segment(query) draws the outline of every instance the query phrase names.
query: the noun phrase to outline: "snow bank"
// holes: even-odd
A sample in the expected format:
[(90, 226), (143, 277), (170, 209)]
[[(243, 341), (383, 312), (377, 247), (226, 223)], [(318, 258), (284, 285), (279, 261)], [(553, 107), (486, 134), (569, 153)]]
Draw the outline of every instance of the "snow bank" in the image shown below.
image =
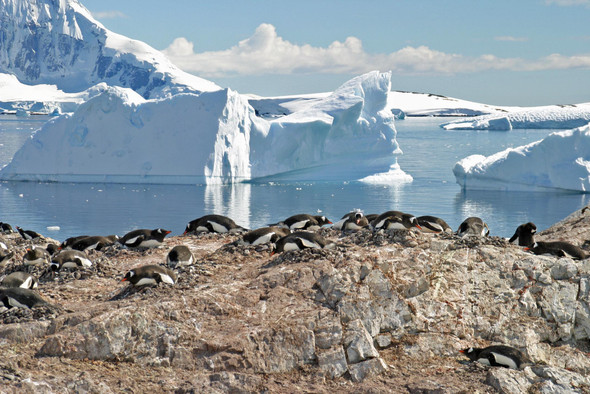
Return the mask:
[(473, 155), (465, 158), (458, 162), (453, 169), (457, 181), (463, 189), (489, 190), (530, 191), (544, 191), (560, 189), (584, 192), (590, 192), (590, 124), (576, 129), (553, 133), (544, 139), (521, 147), (507, 149), (490, 156)]
[(64, 115), (50, 121), (34, 134), (15, 155), (11, 163), (0, 171), (0, 179), (79, 182), (166, 183), (221, 183), (273, 177), (306, 180), (354, 180), (380, 172), (387, 172), (395, 162), (395, 154), (401, 153), (396, 141), (396, 133), (391, 112), (384, 110), (390, 85), (390, 73), (372, 72), (353, 79), (314, 105), (273, 122), (258, 118), (246, 98), (228, 89), (199, 94), (180, 94), (160, 100), (146, 100), (130, 89), (110, 87), (82, 105), (71, 115)]
[(584, 104), (561, 106), (556, 105), (539, 107), (512, 112), (500, 115), (490, 115), (482, 116), (467, 120), (462, 120), (441, 124), (441, 127), (447, 130), (464, 129), (483, 130), (481, 129), (492, 130), (533, 129), (569, 129), (582, 126), (590, 122), (590, 103), (582, 103)]

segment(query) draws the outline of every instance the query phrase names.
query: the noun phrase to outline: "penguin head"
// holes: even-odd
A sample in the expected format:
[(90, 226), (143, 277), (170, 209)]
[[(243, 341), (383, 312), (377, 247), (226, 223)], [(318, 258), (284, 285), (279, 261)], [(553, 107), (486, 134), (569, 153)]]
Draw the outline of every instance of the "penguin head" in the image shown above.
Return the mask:
[(129, 270), (131, 271), (127, 272), (123, 279), (120, 281), (130, 281), (130, 280), (134, 275), (135, 277), (135, 271), (133, 270)]
[(54, 271), (58, 271), (60, 267), (58, 262), (54, 261), (52, 261), (50, 265), (51, 270)]
[(171, 233), (171, 231), (165, 230), (161, 228), (159, 228), (154, 231), (159, 234), (167, 235)]

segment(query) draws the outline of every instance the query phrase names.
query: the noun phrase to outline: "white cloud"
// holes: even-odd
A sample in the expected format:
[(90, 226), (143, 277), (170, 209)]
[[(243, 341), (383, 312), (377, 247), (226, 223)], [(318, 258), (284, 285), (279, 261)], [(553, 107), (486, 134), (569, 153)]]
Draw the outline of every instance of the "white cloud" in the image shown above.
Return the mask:
[(498, 36), (494, 38), (494, 40), (499, 41), (518, 42), (523, 42), (528, 41), (528, 38), (524, 37), (503, 36), (502, 36)]
[(314, 47), (310, 45), (296, 45), (278, 36), (274, 26), (269, 24), (261, 24), (252, 36), (225, 50), (195, 53), (193, 43), (182, 37), (174, 40), (170, 46), (162, 51), (178, 66), (184, 70), (206, 78), (225, 77), (236, 75), (289, 74), (302, 73), (359, 74), (375, 69), (392, 70), (397, 73), (414, 74), (442, 74), (465, 73), (493, 70), (529, 71), (537, 70), (581, 68), (590, 68), (590, 54), (571, 56), (555, 54), (533, 61), (516, 58), (500, 58), (490, 54), (473, 57), (446, 53), (434, 50), (426, 46), (412, 47), (408, 46), (390, 54), (370, 54), (364, 51), (361, 40), (350, 36), (343, 42), (335, 41), (327, 47)]
[(104, 19), (128, 18), (127, 17), (127, 15), (120, 11), (112, 10), (110, 11), (104, 11), (92, 12), (92, 16), (97, 20)]

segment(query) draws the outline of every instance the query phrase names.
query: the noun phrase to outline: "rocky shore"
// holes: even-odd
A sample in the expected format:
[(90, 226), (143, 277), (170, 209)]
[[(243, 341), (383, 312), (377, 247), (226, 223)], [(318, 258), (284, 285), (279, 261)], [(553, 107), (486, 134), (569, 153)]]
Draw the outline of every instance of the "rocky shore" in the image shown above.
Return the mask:
[[(0, 307), (0, 393), (228, 392), (270, 392), (517, 393), (590, 392), (590, 259), (578, 261), (565, 257), (536, 256), (498, 237), (462, 239), (449, 234), (426, 234), (416, 231), (360, 232), (344, 235), (332, 229), (321, 229), (321, 234), (338, 244), (334, 249), (293, 251), (272, 255), (266, 246), (238, 246), (230, 244), (240, 236), (211, 234), (170, 237), (158, 249), (134, 250), (113, 246), (90, 254), (94, 266), (74, 271), (51, 272), (43, 268), (34, 272), (40, 276), (39, 292), (51, 305), (30, 309)], [(168, 250), (179, 244), (188, 245), (197, 259), (193, 266), (177, 269), (178, 283), (137, 289), (120, 282), (128, 269), (145, 264), (164, 264)], [(520, 349), (534, 364), (517, 371), (469, 362), (458, 350), (473, 346), (481, 347), (500, 343)], [(590, 229), (590, 212), (579, 211), (536, 236), (538, 240), (566, 240), (587, 249)], [(13, 234), (2, 237), (16, 256), (0, 268), (0, 276), (22, 268), (21, 257), (30, 243)]]

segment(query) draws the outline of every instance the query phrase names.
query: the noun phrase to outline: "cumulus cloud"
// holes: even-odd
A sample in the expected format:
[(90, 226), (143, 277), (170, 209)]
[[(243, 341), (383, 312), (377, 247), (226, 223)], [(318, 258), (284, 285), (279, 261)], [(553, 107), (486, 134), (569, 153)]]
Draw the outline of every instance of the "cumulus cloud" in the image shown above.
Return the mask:
[(573, 56), (564, 56), (555, 54), (533, 61), (516, 58), (501, 58), (488, 54), (472, 57), (438, 51), (425, 46), (413, 47), (409, 46), (388, 54), (368, 54), (363, 48), (361, 40), (354, 37), (347, 37), (343, 42), (335, 41), (326, 47), (315, 47), (307, 44), (297, 45), (285, 40), (277, 34), (275, 27), (270, 24), (261, 24), (252, 36), (225, 50), (195, 53), (193, 43), (182, 37), (174, 40), (170, 46), (162, 51), (178, 66), (186, 71), (208, 78), (224, 77), (238, 75), (286, 74), (303, 73), (360, 74), (374, 69), (391, 70), (398, 73), (413, 74), (442, 74), (465, 73), (493, 70), (504, 70), (525, 71), (555, 69), (590, 68), (590, 54)]
[(120, 11), (112, 10), (110, 11), (104, 11), (92, 12), (92, 16), (98, 20), (103, 19), (127, 18), (127, 15)]

